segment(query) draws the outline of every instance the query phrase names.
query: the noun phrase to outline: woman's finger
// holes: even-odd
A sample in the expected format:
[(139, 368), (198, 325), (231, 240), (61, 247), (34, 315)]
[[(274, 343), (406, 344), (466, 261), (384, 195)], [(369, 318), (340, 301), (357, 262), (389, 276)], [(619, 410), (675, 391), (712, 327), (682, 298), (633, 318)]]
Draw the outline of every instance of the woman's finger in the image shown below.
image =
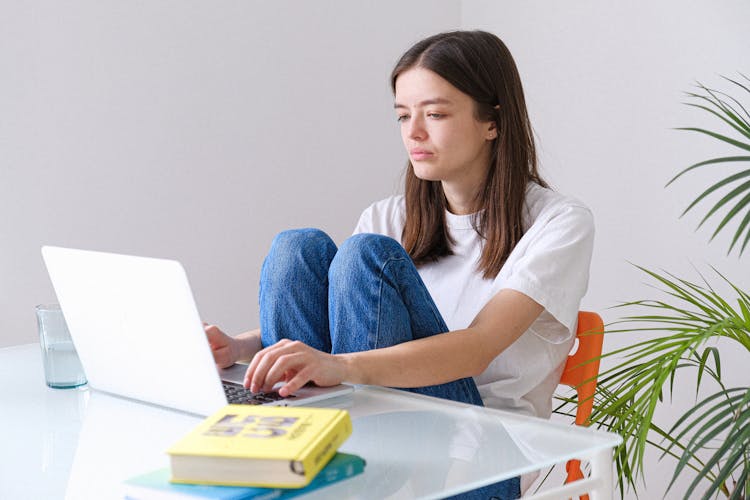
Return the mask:
[(264, 382), (266, 374), (274, 360), (273, 351), (268, 351), (264, 350), (257, 354), (256, 355), (253, 360), (255, 366), (251, 366), (246, 375), (245, 386), (253, 392), (259, 392)]
[(250, 388), (253, 379), (258, 366), (265, 356), (274, 346), (270, 346), (260, 350), (255, 354), (251, 360), (247, 369), (244, 377), (243, 384), (245, 388)]
[(246, 374), (245, 383), (245, 387), (250, 389), (253, 392), (259, 392), (264, 386), (268, 371), (273, 365), (278, 357), (289, 347), (290, 342), (283, 340), (262, 350), (255, 355)]
[(305, 368), (306, 364), (306, 355), (302, 352), (293, 352), (280, 355), (275, 361), (273, 365), (269, 370), (266, 376), (264, 384), (262, 388), (263, 392), (272, 390), (275, 384), (281, 381), (288, 382), (289, 378), (294, 378), (299, 372)]
[(290, 380), (279, 389), (279, 394), (284, 397), (288, 397), (290, 395), (295, 393), (309, 382), (310, 382), (310, 376), (307, 369), (302, 369)]

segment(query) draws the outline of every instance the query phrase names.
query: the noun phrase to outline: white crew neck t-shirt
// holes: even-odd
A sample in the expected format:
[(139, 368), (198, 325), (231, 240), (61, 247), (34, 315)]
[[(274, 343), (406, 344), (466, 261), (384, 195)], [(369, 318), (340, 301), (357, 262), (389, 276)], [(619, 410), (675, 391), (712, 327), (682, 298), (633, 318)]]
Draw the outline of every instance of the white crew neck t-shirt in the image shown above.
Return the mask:
[[(446, 220), (450, 234), (454, 241), (453, 254), (419, 267), (418, 271), (450, 330), (466, 329), (483, 306), (500, 290), (507, 288), (523, 293), (544, 307), (544, 311), (525, 333), (494, 359), (483, 373), (474, 378), (485, 406), (546, 418), (551, 414), (553, 395), (574, 340), (580, 301), (587, 290), (594, 235), (593, 217), (590, 210), (580, 202), (531, 182), (527, 188), (523, 219), (524, 235), (513, 250), (495, 279), (484, 279), (476, 267), (481, 253), (482, 240), (472, 226), (472, 215), (456, 215), (446, 211)], [(404, 196), (394, 196), (373, 204), (362, 213), (354, 233), (374, 233), (389, 236), (400, 242), (405, 218)]]

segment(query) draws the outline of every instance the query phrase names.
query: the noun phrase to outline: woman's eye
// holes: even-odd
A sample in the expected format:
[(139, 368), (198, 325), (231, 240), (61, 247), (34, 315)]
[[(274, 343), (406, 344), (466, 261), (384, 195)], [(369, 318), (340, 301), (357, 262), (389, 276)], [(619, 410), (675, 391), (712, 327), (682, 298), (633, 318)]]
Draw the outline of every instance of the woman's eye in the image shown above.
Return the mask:
[(407, 115), (399, 115), (397, 118), (397, 122), (402, 122), (408, 119), (410, 117)]
[(439, 113), (428, 113), (427, 116), (434, 119), (439, 119), (444, 117), (446, 115)]

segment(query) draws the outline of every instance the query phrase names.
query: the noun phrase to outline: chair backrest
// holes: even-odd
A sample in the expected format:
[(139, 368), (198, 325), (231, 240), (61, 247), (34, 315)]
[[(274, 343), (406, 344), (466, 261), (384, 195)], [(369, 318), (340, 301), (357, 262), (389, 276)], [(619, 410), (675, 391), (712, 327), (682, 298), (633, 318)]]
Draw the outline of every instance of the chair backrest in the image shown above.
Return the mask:
[(571, 386), (577, 391), (578, 399), (578, 407), (576, 415), (576, 425), (586, 425), (586, 421), (592, 412), (599, 368), (599, 359), (602, 353), (603, 337), (602, 333), (604, 328), (602, 319), (596, 312), (579, 311), (578, 316), (578, 324), (577, 333), (578, 347), (574, 354), (570, 355), (567, 361), (561, 378), (560, 383)]
[[(579, 311), (578, 316), (578, 324), (576, 337), (578, 341), (578, 346), (576, 352), (568, 357), (561, 379), (560, 383), (571, 386), (576, 390), (578, 403), (576, 418), (576, 425), (588, 425), (587, 420), (592, 412), (602, 350), (604, 325), (601, 317), (596, 312)], [(584, 477), (579, 460), (573, 459), (566, 464), (567, 477), (566, 484)], [(588, 495), (581, 495), (581, 499), (588, 500)]]

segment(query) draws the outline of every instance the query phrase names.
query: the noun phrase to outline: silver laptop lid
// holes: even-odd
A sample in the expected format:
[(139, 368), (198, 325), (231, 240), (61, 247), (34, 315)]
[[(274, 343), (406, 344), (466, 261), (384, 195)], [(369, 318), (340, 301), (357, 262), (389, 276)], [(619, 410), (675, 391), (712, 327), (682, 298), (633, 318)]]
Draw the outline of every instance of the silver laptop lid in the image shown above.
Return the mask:
[(225, 404), (226, 400), (184, 269), (177, 261), (54, 247), (42, 247), (42, 254), (72, 337), (91, 387), (102, 391), (202, 415), (210, 414)]
[[(227, 401), (184, 269), (178, 261), (46, 246), (42, 248), (43, 257), (90, 386), (95, 389), (121, 396), (202, 415), (212, 414)], [(304, 386), (293, 397), (265, 402), (274, 405), (302, 405), (348, 394), (354, 390), (351, 385), (341, 384), (333, 387)], [(242, 384), (247, 365), (237, 365), (220, 371), (222, 379)]]

